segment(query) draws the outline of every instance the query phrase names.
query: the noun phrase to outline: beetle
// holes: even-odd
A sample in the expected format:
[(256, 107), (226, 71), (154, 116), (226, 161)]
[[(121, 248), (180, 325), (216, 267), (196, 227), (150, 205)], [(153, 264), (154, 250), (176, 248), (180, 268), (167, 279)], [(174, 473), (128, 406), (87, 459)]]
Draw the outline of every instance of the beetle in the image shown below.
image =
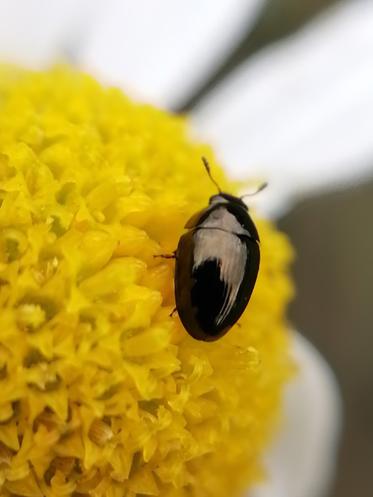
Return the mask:
[[(210, 197), (208, 206), (190, 218), (185, 226), (188, 231), (181, 236), (176, 250), (173, 255), (163, 256), (176, 258), (174, 282), (176, 309), (186, 331), (197, 340), (214, 341), (225, 335), (241, 316), (249, 301), (256, 282), (260, 261), (260, 244), (258, 232), (248, 212), (248, 208), (243, 199), (222, 191), (212, 176), (207, 160), (203, 156), (202, 161), (209, 177), (218, 189), (218, 193)], [(267, 184), (262, 184), (255, 193), (263, 189)]]

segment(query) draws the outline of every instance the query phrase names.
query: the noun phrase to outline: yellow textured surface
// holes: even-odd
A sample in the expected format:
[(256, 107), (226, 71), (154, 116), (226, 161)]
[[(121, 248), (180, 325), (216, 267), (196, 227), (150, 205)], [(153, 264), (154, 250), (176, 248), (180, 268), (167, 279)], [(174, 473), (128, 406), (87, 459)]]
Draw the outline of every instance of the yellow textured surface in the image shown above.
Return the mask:
[(278, 418), (281, 390), (291, 370), (285, 311), (292, 289), (287, 273), (291, 250), (286, 239), (267, 222), (256, 220), (262, 243), (262, 264), (253, 297), (239, 324), (215, 344), (194, 341), (181, 326), (177, 316), (168, 317), (174, 305), (173, 286), (174, 261), (154, 259), (152, 255), (173, 251), (187, 219), (204, 206), (215, 191), (201, 164), (201, 154), (208, 157), (217, 180), (228, 190), (232, 189), (207, 147), (189, 140), (185, 121), (148, 106), (133, 103), (117, 90), (102, 88), (89, 77), (61, 68), (44, 73), (31, 73), (3, 67), (0, 72), (0, 474), (1, 496), (93, 496), (232, 497), (260, 476), (260, 458)]

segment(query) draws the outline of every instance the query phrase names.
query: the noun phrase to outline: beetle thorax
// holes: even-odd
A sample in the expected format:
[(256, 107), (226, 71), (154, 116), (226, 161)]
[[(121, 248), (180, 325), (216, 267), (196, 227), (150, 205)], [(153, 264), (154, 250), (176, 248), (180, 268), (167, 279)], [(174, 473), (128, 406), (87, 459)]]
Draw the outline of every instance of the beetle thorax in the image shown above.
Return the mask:
[(209, 228), (217, 230), (225, 231), (232, 234), (243, 235), (250, 236), (250, 233), (240, 224), (235, 216), (230, 212), (229, 212), (225, 206), (221, 206), (213, 209), (206, 219), (197, 227), (200, 229), (204, 229)]

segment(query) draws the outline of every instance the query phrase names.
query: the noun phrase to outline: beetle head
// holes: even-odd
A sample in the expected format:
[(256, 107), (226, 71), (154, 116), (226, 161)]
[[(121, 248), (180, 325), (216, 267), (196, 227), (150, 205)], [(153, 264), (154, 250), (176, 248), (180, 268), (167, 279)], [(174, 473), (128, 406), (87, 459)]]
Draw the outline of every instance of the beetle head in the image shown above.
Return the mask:
[(209, 201), (209, 205), (219, 204), (230, 203), (245, 209), (246, 210), (248, 210), (248, 208), (241, 198), (227, 193), (221, 192), (219, 192), (219, 193), (210, 197)]

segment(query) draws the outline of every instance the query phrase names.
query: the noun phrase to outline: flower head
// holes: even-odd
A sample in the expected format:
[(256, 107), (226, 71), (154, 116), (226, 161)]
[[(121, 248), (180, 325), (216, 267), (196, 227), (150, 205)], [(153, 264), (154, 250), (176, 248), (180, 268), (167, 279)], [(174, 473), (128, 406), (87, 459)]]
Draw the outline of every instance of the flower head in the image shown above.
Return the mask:
[(128, 100), (119, 90), (103, 88), (89, 77), (62, 67), (45, 73), (33, 73), (5, 67), (0, 72), (0, 388), (0, 476), (2, 495), (43, 496), (91, 495), (112, 497), (141, 495), (224, 497), (235, 494), (260, 477), (260, 456), (274, 428), (278, 414), (282, 388), (291, 371), (285, 309), (293, 288), (286, 273), (292, 253), (286, 238), (265, 221), (256, 220), (261, 237), (262, 263), (254, 294), (241, 320), (225, 337), (214, 343), (197, 342), (188, 335), (177, 318), (168, 316), (174, 305), (173, 286), (173, 262), (152, 257), (175, 249), (187, 218), (203, 207), (215, 189), (201, 167), (201, 155), (209, 156), (219, 183), (229, 190), (234, 189), (214, 160), (210, 148), (190, 140), (185, 120)]

